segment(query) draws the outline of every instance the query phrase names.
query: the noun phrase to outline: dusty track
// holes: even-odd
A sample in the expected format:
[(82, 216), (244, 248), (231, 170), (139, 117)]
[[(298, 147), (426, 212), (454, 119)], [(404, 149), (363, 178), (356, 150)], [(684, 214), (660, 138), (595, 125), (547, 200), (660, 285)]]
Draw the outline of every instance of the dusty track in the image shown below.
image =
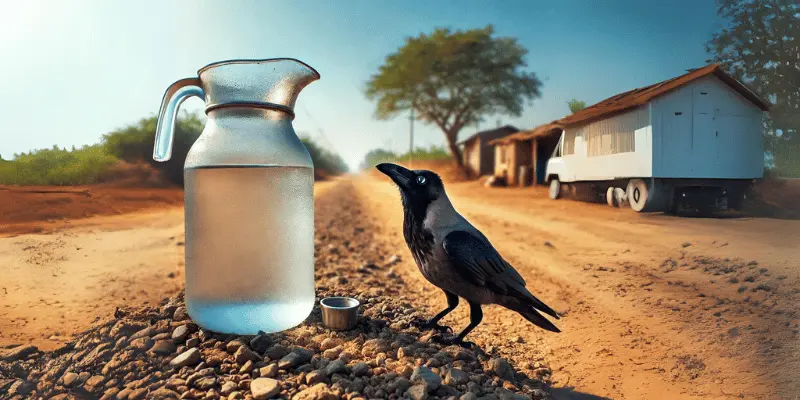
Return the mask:
[[(509, 358), (520, 371), (546, 378), (552, 368), (555, 398), (718, 398), (793, 398), (799, 394), (800, 360), (800, 327), (795, 305), (800, 301), (800, 221), (760, 219), (695, 219), (639, 215), (598, 205), (545, 199), (542, 190), (486, 189), (472, 182), (447, 185), (455, 206), (488, 235), (496, 247), (525, 276), (532, 291), (563, 314), (558, 335), (537, 330), (512, 312), (488, 306), (484, 322), (469, 337), (488, 351)], [(155, 303), (179, 290), (183, 280), (182, 209), (171, 209), (54, 223), (53, 234), (0, 238), (0, 296), (0, 345), (31, 342), (45, 349), (57, 347), (64, 339), (91, 326), (97, 315), (110, 315), (116, 306)], [(430, 314), (444, 307), (444, 296), (423, 279), (411, 261), (401, 234), (401, 216), (398, 191), (384, 179), (352, 178), (318, 184), (315, 192), (328, 206), (318, 209), (320, 223), (328, 213), (358, 211), (352, 219), (368, 218), (376, 260), (394, 253), (402, 257), (389, 274), (407, 283), (406, 297)], [(467, 307), (461, 306), (443, 322), (458, 330), (468, 322)], [(336, 228), (337, 241), (348, 235), (338, 227), (318, 223), (318, 234)], [(336, 277), (318, 276), (319, 286)], [(347, 204), (341, 211), (330, 204)], [(359, 268), (343, 262), (342, 268)]]
[[(448, 191), (457, 209), (478, 226), (528, 281), (532, 291), (564, 315), (558, 326), (565, 332), (555, 335), (533, 328), (512, 312), (494, 308), (471, 337), (484, 346), (493, 346), (512, 359), (544, 360), (552, 369), (556, 397), (577, 397), (571, 390), (614, 398), (771, 398), (800, 396), (800, 325), (795, 306), (800, 300), (800, 222), (763, 219), (695, 219), (635, 214), (598, 205), (546, 199), (542, 190), (486, 189), (474, 183), (448, 185)], [(405, 256), (398, 191), (384, 180), (369, 178), (355, 181), (358, 196), (375, 219), (380, 220), (386, 236)], [(444, 308), (444, 295), (425, 282), (410, 261), (398, 270), (432, 311)], [(464, 305), (444, 321), (460, 329), (468, 320), (468, 309)]]

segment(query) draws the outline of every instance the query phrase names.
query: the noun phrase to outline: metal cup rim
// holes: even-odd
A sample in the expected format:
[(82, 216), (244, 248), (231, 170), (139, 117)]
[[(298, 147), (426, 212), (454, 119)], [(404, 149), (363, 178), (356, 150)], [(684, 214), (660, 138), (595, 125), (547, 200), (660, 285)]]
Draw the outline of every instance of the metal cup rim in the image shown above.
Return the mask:
[[(320, 300), (320, 305), (325, 308), (339, 310), (348, 310), (357, 308), (360, 306), (360, 302), (356, 299), (351, 297), (339, 296), (334, 296), (332, 297), (327, 297)], [(344, 300), (348, 302), (354, 302), (354, 304), (349, 306), (335, 306), (327, 303), (332, 300)]]

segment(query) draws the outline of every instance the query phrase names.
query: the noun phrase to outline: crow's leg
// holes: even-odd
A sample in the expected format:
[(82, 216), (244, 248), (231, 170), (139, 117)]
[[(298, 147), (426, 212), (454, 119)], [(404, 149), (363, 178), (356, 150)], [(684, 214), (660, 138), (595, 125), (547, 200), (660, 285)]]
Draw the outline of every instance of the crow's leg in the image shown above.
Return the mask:
[(470, 306), (470, 321), (469, 325), (462, 330), (452, 341), (453, 344), (457, 344), (463, 347), (468, 348), (473, 348), (477, 346), (474, 343), (463, 340), (465, 336), (481, 323), (483, 316), (482, 309), (480, 304), (475, 302), (469, 302)]
[(459, 302), (458, 296), (450, 292), (444, 291), (446, 295), (447, 299), (448, 306), (443, 310), (422, 325), (422, 329), (434, 329), (441, 332), (452, 332), (452, 328), (438, 324), (441, 319), (452, 311), (456, 308)]

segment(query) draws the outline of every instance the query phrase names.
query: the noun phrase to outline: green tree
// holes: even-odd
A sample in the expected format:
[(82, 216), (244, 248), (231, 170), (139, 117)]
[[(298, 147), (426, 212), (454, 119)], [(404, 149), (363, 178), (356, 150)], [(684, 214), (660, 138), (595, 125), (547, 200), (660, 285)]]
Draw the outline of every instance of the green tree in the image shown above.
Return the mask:
[(574, 114), (574, 113), (583, 109), (586, 107), (586, 103), (583, 101), (578, 100), (574, 98), (567, 102), (570, 112)]
[(422, 121), (435, 124), (445, 135), (448, 148), (457, 164), (463, 169), (463, 161), (456, 143), (458, 134), (463, 127), (480, 121), (483, 117), (501, 114), (517, 116), (521, 114), (525, 102), (540, 96), (541, 83), (534, 73), (521, 70), (528, 65), (524, 60), (527, 50), (510, 37), (493, 37), (494, 28), (490, 25), (485, 28), (453, 31), (443, 28), (436, 29), (430, 34), (421, 34), (416, 37), (407, 38), (405, 44), (394, 53), (387, 56), (385, 62), (367, 83), (365, 92), (368, 99), (377, 100), (376, 118), (387, 119), (409, 110), (413, 109)]
[(712, 61), (721, 63), (735, 76), (774, 104), (765, 119), (765, 148), (773, 157), (776, 169), (781, 175), (800, 176), (800, 88), (800, 6), (795, 0), (718, 0), (718, 14), (728, 23), (713, 35), (706, 48), (712, 56)]

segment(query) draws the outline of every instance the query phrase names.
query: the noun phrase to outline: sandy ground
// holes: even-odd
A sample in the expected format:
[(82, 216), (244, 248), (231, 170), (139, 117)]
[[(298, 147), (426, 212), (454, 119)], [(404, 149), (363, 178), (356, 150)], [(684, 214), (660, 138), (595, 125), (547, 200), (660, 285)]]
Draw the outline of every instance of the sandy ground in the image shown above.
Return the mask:
[[(705, 219), (644, 215), (594, 204), (547, 200), (542, 189), (486, 189), (475, 183), (458, 183), (447, 186), (455, 206), (488, 236), (501, 253), (523, 274), (535, 294), (562, 313), (561, 334), (552, 334), (535, 328), (513, 313), (493, 306), (487, 307), (483, 324), (470, 335), (471, 340), (516, 362), (550, 364), (555, 398), (791, 398), (800, 395), (800, 319), (794, 307), (800, 299), (800, 221), (755, 218)], [(183, 212), (178, 208), (107, 217), (95, 217), (66, 223), (51, 234), (28, 234), (0, 239), (0, 296), (0, 345), (31, 342), (44, 349), (55, 348), (66, 337), (89, 327), (98, 315), (108, 315), (119, 305), (159, 301), (181, 289), (183, 278)], [(318, 184), (315, 195), (324, 197), (334, 185), (349, 185), (348, 190), (330, 191), (331, 196), (354, 196), (376, 229), (376, 246), (386, 246), (403, 258), (394, 270), (407, 284), (415, 305), (434, 312), (444, 307), (444, 295), (424, 281), (414, 265), (402, 239), (400, 203), (396, 188), (383, 179), (351, 178)], [(468, 309), (464, 304), (443, 321), (457, 330), (468, 323)]]

